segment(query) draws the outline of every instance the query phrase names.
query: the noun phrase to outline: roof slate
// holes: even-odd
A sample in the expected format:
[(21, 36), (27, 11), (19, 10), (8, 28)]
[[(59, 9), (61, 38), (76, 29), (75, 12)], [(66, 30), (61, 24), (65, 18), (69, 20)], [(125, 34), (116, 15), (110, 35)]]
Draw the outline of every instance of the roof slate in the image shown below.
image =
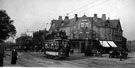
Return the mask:
[[(69, 21), (63, 21), (65, 20), (61, 21), (57, 20), (52, 20), (52, 24), (50, 29), (51, 30), (53, 30), (59, 27), (70, 27), (74, 25), (76, 25), (74, 24), (78, 22), (75, 22), (74, 18), (70, 18), (72, 19), (69, 19)], [(110, 27), (113, 28), (117, 28), (117, 25), (120, 23), (119, 20), (107, 20), (105, 21), (100, 18), (97, 18), (97, 22), (92, 23), (98, 27), (105, 27), (105, 23), (108, 23), (106, 22), (110, 23)], [(90, 20), (91, 22), (95, 21), (93, 19), (93, 17), (88, 17), (84, 16), (86, 17), (82, 16), (84, 17), (78, 17), (78, 21), (79, 20), (84, 18)], [(54, 23), (55, 25), (56, 26), (52, 26)]]
[[(56, 29), (61, 26), (61, 22), (63, 21), (56, 20), (52, 20), (50, 31), (51, 30), (52, 30)], [(54, 25), (56, 26), (51, 26), (53, 25)]]
[(109, 20), (110, 23), (112, 28), (117, 28), (117, 25), (120, 23), (119, 20)]

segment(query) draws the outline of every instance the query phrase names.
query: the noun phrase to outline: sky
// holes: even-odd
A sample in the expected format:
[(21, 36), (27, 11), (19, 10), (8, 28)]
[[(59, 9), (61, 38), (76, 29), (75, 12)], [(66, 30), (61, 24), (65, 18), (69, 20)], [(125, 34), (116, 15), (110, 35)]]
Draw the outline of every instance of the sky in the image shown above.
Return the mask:
[(0, 0), (0, 9), (5, 9), (8, 14), (14, 22), (13, 24), (15, 25), (17, 32), (16, 36), (18, 37), (23, 33), (27, 31), (35, 31), (42, 30), (46, 28), (49, 29), (51, 21), (51, 20), (56, 19), (58, 19), (58, 16), (62, 16), (64, 20), (64, 18), (67, 14), (68, 13), (69, 18), (73, 18), (74, 16), (74, 14), (78, 14), (78, 16), (82, 16), (85, 14), (86, 16), (93, 17), (93, 16), (95, 13), (99, 16), (97, 17), (101, 17), (102, 14), (106, 14), (107, 18), (110, 17), (110, 19), (118, 19), (120, 20), (123, 31), (123, 35), (129, 40), (135, 40), (135, 31), (134, 27), (135, 23), (135, 0)]

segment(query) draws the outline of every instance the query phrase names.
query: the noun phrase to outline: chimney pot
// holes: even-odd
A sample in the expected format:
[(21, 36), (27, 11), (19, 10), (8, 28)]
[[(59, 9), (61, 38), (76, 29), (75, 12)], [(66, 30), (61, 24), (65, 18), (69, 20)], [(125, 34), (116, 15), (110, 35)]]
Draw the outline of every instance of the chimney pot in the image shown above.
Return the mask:
[(74, 18), (75, 20), (74, 19), (75, 23), (78, 19), (78, 15), (76, 13)]
[(95, 13), (93, 18), (94, 22), (97, 22), (97, 13), (96, 15)]
[(65, 19), (69, 19), (69, 17), (67, 16), (65, 16)]
[(78, 17), (76, 13), (75, 16), (76, 17)]
[(69, 21), (69, 17), (67, 16), (66, 15), (64, 21), (67, 22)]

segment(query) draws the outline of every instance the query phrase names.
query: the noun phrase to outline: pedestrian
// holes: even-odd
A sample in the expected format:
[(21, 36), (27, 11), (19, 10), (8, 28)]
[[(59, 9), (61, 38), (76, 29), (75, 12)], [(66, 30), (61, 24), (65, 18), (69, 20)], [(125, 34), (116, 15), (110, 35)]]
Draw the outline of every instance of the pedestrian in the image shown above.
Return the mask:
[(74, 52), (74, 50), (72, 48), (70, 51), (70, 54), (73, 54)]
[(128, 55), (128, 52), (126, 50), (124, 54), (125, 54), (125, 57), (124, 58), (126, 59)]
[(109, 53), (109, 58), (112, 58), (113, 54), (113, 50), (110, 50)]
[(4, 47), (3, 49), (2, 45), (0, 45), (0, 67), (4, 66), (3, 65), (4, 52)]
[(18, 54), (15, 48), (14, 48), (12, 52), (11, 64), (16, 64)]
[(66, 51), (67, 54), (67, 57), (69, 57), (69, 54), (71, 47), (67, 42), (66, 47), (67, 51), (66, 49), (67, 53)]
[(122, 51), (119, 52), (120, 61), (122, 61), (123, 55)]

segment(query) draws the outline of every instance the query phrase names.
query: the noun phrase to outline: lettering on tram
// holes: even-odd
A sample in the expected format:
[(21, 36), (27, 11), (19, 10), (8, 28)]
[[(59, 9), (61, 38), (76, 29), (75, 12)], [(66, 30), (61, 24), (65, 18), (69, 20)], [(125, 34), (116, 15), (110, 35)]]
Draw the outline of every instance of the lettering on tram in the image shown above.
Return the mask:
[(59, 58), (64, 58), (69, 57), (70, 45), (68, 44), (68, 40), (66, 39), (55, 39), (51, 40), (47, 40), (45, 41), (44, 50), (44, 54), (47, 56), (52, 56), (56, 58), (56, 57)]

